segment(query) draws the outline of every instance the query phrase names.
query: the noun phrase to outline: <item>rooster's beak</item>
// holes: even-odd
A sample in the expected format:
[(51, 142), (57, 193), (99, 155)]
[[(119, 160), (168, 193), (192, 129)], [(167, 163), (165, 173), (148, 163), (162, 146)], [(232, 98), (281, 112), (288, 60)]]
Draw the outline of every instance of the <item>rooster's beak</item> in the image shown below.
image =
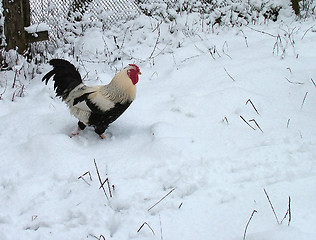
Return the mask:
[(143, 73), (139, 72), (138, 71), (138, 75), (141, 75)]

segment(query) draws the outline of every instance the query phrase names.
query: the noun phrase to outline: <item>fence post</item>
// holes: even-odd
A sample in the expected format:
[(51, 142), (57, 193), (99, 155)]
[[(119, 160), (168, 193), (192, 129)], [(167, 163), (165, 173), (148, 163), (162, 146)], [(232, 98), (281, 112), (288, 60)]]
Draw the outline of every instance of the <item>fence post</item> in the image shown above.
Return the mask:
[(3, 6), (4, 12), (3, 14), (5, 19), (4, 26), (4, 32), (6, 39), (6, 50), (15, 49), (22, 55), (28, 47), (28, 43), (43, 40), (48, 40), (48, 31), (39, 32), (40, 36), (36, 38), (30, 34), (25, 31), (25, 27), (30, 26), (30, 4), (29, 0), (3, 0)]
[(29, 10), (29, 0), (17, 0), (13, 1), (7, 0), (3, 0), (3, 4), (5, 21), (4, 31), (6, 38), (6, 50), (13, 49), (17, 49), (19, 53), (23, 53), (26, 49), (26, 33), (23, 28), (30, 25), (30, 13), (25, 10)]
[(300, 14), (300, 9), (299, 2), (302, 0), (291, 0), (292, 7), (296, 15), (299, 16)]

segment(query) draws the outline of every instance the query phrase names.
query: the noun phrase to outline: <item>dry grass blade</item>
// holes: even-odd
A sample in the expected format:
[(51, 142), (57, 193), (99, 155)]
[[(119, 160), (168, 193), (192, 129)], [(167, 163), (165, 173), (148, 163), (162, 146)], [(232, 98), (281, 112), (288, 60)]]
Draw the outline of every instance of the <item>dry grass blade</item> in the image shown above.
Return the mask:
[(225, 121), (228, 126), (229, 124), (227, 117), (224, 117), (222, 121), (223, 121), (224, 123)]
[(172, 189), (163, 197), (161, 199), (148, 209), (148, 211), (149, 211), (155, 207), (157, 205), (163, 200), (176, 189), (174, 188)]
[(252, 99), (248, 99), (246, 102), (246, 106), (249, 102), (250, 103), (257, 114), (260, 115), (256, 108), (251, 100)]
[(90, 186), (90, 183), (87, 182), (84, 177), (85, 177), (88, 173), (90, 181), (92, 181), (92, 177), (90, 172), (89, 171), (85, 173), (78, 177), (78, 179), (81, 179)]
[(302, 110), (304, 104), (307, 96), (308, 92), (306, 92), (303, 99), (300, 110)]
[(267, 198), (271, 208), (275, 217), (278, 224), (280, 224), (280, 223), (277, 216), (271, 201), (265, 189), (264, 188), (264, 192)]
[(240, 117), (251, 129), (256, 130), (253, 126), (252, 126), (245, 120), (243, 116), (240, 115)]
[(145, 225), (150, 229), (154, 236), (155, 234), (155, 233), (151, 226), (146, 222), (144, 222), (137, 231), (137, 233), (140, 232), (140, 231)]
[(288, 203), (288, 207), (287, 211), (284, 216), (282, 220), (281, 221), (281, 225), (283, 222), (286, 218), (288, 215), (288, 226), (290, 225), (291, 219), (291, 199), (289, 195)]
[(90, 234), (89, 236), (96, 238), (95, 239), (101, 240), (105, 240), (107, 239), (103, 236), (105, 235), (101, 235), (98, 237), (94, 235)]
[(292, 84), (302, 85), (305, 83), (301, 82), (296, 82), (290, 81), (286, 76), (285, 78), (288, 82)]
[(226, 68), (224, 66), (224, 69), (227, 75), (234, 81), (236, 81), (228, 72)]
[(160, 27), (158, 27), (158, 35), (153, 49), (149, 57), (150, 60), (152, 58), (155, 51), (159, 42), (160, 36)]
[(112, 197), (112, 194), (109, 181), (109, 178), (106, 178), (105, 182), (104, 180), (103, 182), (99, 188), (99, 189), (103, 188), (105, 183), (107, 183), (108, 188), (110, 197)]
[(292, 119), (288, 119), (287, 124), (287, 128), (289, 128), (290, 120)]
[(291, 199), (289, 195), (289, 198), (288, 209), (289, 215), (288, 226), (289, 226), (292, 219), (291, 206)]
[(246, 234), (249, 224), (252, 219), (254, 214), (257, 213), (257, 210), (253, 210), (253, 211), (247, 223), (244, 231), (243, 240), (245, 240), (246, 236)]
[(106, 200), (109, 200), (108, 196), (102, 183), (102, 181), (99, 171), (97, 164), (95, 159), (94, 158), (94, 163), (98, 177), (100, 184), (101, 184), (101, 188), (102, 188), (106, 198), (108, 199)]
[(254, 122), (258, 129), (263, 133), (263, 131), (255, 119), (252, 119), (248, 121), (250, 122)]

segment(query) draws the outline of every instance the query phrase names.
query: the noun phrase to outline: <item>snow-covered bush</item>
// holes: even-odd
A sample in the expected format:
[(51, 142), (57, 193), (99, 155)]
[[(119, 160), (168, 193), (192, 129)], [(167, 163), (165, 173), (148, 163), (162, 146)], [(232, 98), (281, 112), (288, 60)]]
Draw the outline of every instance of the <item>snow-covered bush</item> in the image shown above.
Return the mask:
[(299, 2), (299, 8), (301, 17), (306, 19), (310, 17), (315, 18), (316, 12), (316, 1), (312, 0), (304, 0)]
[[(292, 9), (289, 1), (251, 0), (247, 1), (243, 0), (222, 0), (218, 1), (208, 0), (199, 0), (195, 1), (183, 0), (178, 1), (154, 0), (138, 0), (137, 2), (143, 13), (144, 14), (135, 13), (131, 15), (129, 19), (107, 22), (114, 13), (100, 9), (97, 13), (92, 14), (89, 11), (77, 12), (70, 16), (65, 24), (66, 27), (63, 35), (64, 40), (62, 48), (63, 52), (79, 60), (91, 62), (104, 62), (108, 64), (112, 67), (125, 61), (149, 61), (153, 62), (154, 57), (160, 54), (169, 53), (181, 46), (186, 39), (199, 36), (202, 33), (217, 33), (226, 28), (240, 27), (244, 25), (253, 24), (264, 24), (270, 21), (276, 21), (285, 17), (294, 17), (294, 13)], [(137, 57), (137, 48), (148, 48), (148, 57)], [(90, 38), (94, 39), (93, 44), (90, 43)], [(75, 20), (80, 18), (80, 22)]]
[(211, 0), (202, 0), (192, 1), (186, 0), (176, 1), (154, 0), (156, 1), (148, 0), (138, 0), (139, 5), (143, 12), (147, 15), (163, 21), (176, 21), (178, 15), (195, 13), (199, 13), (200, 17), (207, 26), (221, 25), (230, 26), (243, 25), (251, 23), (260, 23), (269, 20), (276, 21), (278, 18), (279, 12), (282, 8), (286, 8), (288, 4), (283, 3), (280, 1), (258, 0), (242, 1), (244, 0), (221, 0), (217, 1)]

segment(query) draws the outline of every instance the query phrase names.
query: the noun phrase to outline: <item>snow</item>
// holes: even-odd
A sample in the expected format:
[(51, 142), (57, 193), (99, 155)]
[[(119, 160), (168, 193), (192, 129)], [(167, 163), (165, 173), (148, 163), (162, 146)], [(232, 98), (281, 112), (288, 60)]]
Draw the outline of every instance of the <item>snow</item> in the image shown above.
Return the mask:
[[(316, 239), (314, 223), (316, 219), (316, 161), (315, 114), (316, 88), (311, 79), (316, 81), (315, 52), (316, 33), (310, 29), (316, 23), (312, 20), (303, 22), (281, 22), (222, 30), (218, 34), (204, 33), (179, 40), (181, 47), (159, 53), (165, 47), (163, 42), (159, 44), (153, 56), (145, 61), (136, 59), (147, 59), (153, 50), (157, 35), (155, 31), (145, 39), (143, 33), (138, 36), (143, 45), (124, 43), (126, 52), (135, 53), (136, 57), (131, 62), (138, 64), (142, 72), (137, 88), (137, 98), (126, 112), (107, 129), (106, 140), (99, 139), (90, 127), (73, 138), (68, 137), (78, 123), (61, 100), (54, 97), (53, 84), (44, 85), (41, 80), (44, 74), (52, 68), (48, 65), (39, 66), (34, 79), (30, 81), (25, 80), (26, 89), (21, 98), (17, 96), (11, 101), (15, 89), (11, 89), (11, 81), (15, 72), (1, 73), (7, 84), (0, 80), (0, 93), (6, 90), (1, 96), (0, 107), (0, 140), (1, 152), (0, 193), (0, 239), (104, 239), (214, 239), (229, 240), (242, 239), (251, 213), (256, 210), (248, 226), (245, 236), (247, 240), (295, 240)], [(83, 61), (81, 65), (69, 58), (80, 70), (87, 84), (107, 84), (117, 70), (102, 61)], [(92, 29), (77, 42), (77, 46), (84, 46), (84, 51), (77, 50), (83, 60), (91, 58), (102, 51), (104, 42), (100, 34)], [(290, 206), (291, 222), (287, 214), (282, 224), (278, 224), (263, 188), (266, 192), (280, 222)], [(100, 185), (94, 160), (104, 184), (107, 199)], [(126, 65), (130, 62), (124, 58), (120, 64)], [(252, 126), (254, 130), (242, 120), (241, 116)], [(161, 34), (164, 39), (168, 42), (168, 36)]]
[(34, 24), (30, 26), (26, 27), (25, 26), (25, 31), (27, 31), (29, 33), (33, 33), (45, 31), (48, 31), (49, 29), (48, 25), (45, 23), (40, 23), (38, 24)]

